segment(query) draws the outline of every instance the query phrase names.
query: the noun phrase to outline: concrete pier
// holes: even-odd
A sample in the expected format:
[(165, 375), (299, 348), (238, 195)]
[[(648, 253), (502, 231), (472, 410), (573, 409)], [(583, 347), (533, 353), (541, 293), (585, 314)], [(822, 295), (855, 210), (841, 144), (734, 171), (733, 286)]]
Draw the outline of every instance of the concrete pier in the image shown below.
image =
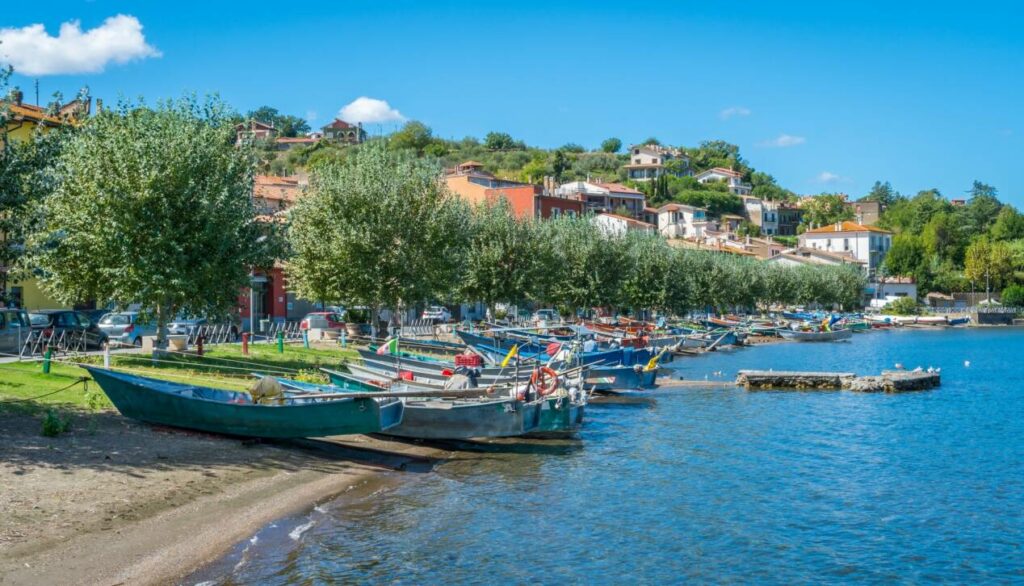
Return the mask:
[(925, 390), (931, 389), (940, 385), (940, 376), (937, 372), (909, 371), (886, 371), (877, 376), (859, 376), (854, 373), (835, 372), (765, 371), (743, 370), (738, 373), (736, 384), (751, 390), (784, 389), (807, 390), (838, 390), (843, 389), (858, 392), (886, 392), (890, 393)]

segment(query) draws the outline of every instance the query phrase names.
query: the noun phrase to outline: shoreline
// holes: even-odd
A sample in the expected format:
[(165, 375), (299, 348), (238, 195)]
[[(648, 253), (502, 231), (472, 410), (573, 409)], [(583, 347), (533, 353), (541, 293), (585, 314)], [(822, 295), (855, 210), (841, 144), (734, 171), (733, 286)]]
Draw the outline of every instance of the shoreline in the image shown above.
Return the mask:
[(0, 510), (6, 522), (0, 527), (0, 585), (81, 583), (100, 584), (163, 584), (182, 579), (225, 556), (233, 547), (272, 522), (306, 510), (349, 491), (381, 481), (396, 470), (427, 471), (445, 454), (439, 449), (361, 436), (348, 436), (283, 444), (265, 444), (137, 423), (110, 412), (76, 415), (75, 431), (53, 439), (38, 435), (38, 417), (0, 412)]

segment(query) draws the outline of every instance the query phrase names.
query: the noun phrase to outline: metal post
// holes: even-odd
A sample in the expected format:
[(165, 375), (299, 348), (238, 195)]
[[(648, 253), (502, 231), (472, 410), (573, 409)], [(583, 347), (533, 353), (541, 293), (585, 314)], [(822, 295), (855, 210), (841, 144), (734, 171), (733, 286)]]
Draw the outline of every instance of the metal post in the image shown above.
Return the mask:
[(347, 330), (343, 329), (342, 329), (340, 333), (340, 344), (342, 348), (346, 348), (347, 344), (346, 340)]
[(44, 356), (42, 367), (42, 374), (49, 374), (50, 372), (52, 352), (52, 346), (47, 346)]
[(202, 357), (204, 353), (204, 344), (205, 336), (199, 335), (196, 340), (197, 352), (198, 356)]
[(249, 353), (248, 343), (250, 334), (246, 332), (242, 334), (242, 355), (248, 355)]
[(303, 346), (307, 349), (310, 347), (309, 341), (308, 330), (303, 330), (302, 333)]
[(278, 331), (276, 336), (278, 353), (284, 353), (284, 335), (282, 331)]
[(110, 369), (110, 349), (109, 343), (104, 346), (103, 362), (104, 360), (104, 368)]

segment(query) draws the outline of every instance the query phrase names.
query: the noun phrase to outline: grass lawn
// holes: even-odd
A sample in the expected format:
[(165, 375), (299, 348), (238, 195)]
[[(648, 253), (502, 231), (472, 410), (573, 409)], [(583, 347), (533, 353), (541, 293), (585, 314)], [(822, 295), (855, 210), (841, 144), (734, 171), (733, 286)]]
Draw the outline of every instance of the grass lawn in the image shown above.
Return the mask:
[[(338, 348), (306, 348), (286, 344), (284, 353), (278, 353), (275, 344), (250, 345), (250, 356), (242, 356), (240, 345), (225, 345), (208, 348), (203, 357), (188, 355), (171, 355), (155, 363), (148, 355), (113, 355), (111, 359), (112, 366), (154, 378), (241, 390), (247, 389), (252, 383), (251, 372), (263, 372), (290, 378), (299, 378), (312, 382), (328, 382), (318, 371), (321, 366), (330, 367), (358, 356), (354, 351)], [(39, 396), (59, 390), (88, 375), (85, 371), (72, 365), (53, 362), (50, 375), (41, 374), (41, 362), (0, 363), (0, 410), (15, 410), (32, 413), (42, 412), (51, 407), (85, 410), (113, 407), (94, 383), (89, 383), (90, 393), (85, 393), (82, 384), (44, 397)], [(92, 364), (102, 364), (102, 357), (92, 356), (80, 360)], [(29, 401), (18, 400), (39, 397)]]

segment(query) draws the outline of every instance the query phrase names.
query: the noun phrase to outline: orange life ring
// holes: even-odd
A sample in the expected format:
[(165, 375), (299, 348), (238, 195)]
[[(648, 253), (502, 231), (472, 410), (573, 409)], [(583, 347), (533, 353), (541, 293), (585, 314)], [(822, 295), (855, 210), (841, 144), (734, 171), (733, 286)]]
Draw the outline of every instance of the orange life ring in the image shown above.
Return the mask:
[(541, 367), (533, 372), (530, 382), (537, 390), (540, 396), (546, 396), (555, 392), (559, 384), (557, 372), (550, 368), (546, 367)]

